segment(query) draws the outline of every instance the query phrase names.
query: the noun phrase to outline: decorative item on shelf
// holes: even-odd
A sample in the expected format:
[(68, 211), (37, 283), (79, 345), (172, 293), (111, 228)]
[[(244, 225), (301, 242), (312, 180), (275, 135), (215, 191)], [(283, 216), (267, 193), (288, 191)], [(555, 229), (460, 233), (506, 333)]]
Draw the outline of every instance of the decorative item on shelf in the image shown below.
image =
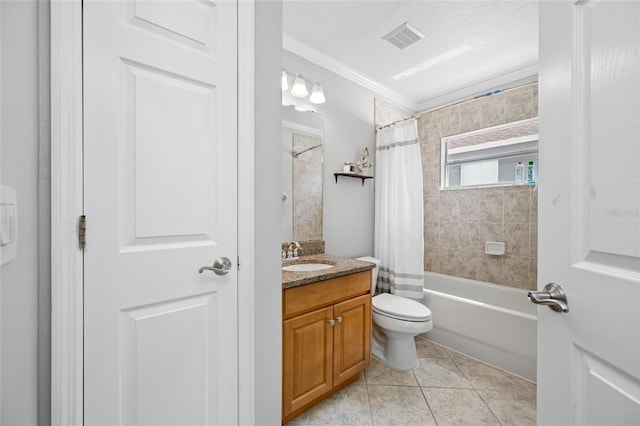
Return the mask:
[(355, 164), (351, 162), (345, 162), (343, 166), (343, 172), (346, 173), (354, 173), (355, 171)]
[(367, 147), (364, 147), (361, 154), (361, 158), (358, 162), (358, 168), (361, 174), (369, 175), (368, 171), (373, 165), (373, 164), (370, 160), (370, 155), (369, 151)]
[[(326, 102), (326, 100), (323, 89), (319, 82), (315, 79), (310, 91), (306, 81), (300, 72), (296, 72), (295, 77), (291, 78), (285, 70), (282, 70), (281, 83), (281, 88), (282, 92), (289, 92), (291, 96), (298, 98), (305, 98), (309, 95), (309, 102), (313, 104), (322, 104)], [(293, 81), (290, 91), (289, 90), (290, 86), (289, 81)], [(283, 105), (285, 105), (285, 101), (283, 98)]]

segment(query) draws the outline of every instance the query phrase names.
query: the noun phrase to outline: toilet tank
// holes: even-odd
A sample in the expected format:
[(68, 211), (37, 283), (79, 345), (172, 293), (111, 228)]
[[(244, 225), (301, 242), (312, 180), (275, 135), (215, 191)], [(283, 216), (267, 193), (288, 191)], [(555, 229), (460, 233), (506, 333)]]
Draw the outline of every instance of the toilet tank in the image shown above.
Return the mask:
[(378, 274), (378, 267), (380, 264), (380, 260), (376, 258), (368, 256), (363, 256), (365, 257), (360, 257), (355, 259), (369, 262), (373, 263), (377, 266), (372, 270), (372, 281), (371, 286), (372, 284), (372, 290), (371, 294), (374, 295), (376, 291), (377, 280)]

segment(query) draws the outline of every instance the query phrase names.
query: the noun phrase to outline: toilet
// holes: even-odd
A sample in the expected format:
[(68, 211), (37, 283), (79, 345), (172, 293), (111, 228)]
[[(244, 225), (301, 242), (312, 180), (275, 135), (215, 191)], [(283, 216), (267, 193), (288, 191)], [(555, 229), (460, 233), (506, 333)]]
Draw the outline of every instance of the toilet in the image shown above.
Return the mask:
[[(403, 371), (413, 370), (419, 366), (414, 337), (419, 334), (430, 331), (433, 327), (431, 312), (428, 307), (414, 300), (386, 293), (382, 293), (372, 298), (372, 313), (373, 321), (372, 344), (372, 355), (392, 369)], [(361, 257), (356, 259), (376, 264), (376, 268), (372, 269), (372, 294), (375, 294), (378, 272), (379, 260), (372, 257)]]

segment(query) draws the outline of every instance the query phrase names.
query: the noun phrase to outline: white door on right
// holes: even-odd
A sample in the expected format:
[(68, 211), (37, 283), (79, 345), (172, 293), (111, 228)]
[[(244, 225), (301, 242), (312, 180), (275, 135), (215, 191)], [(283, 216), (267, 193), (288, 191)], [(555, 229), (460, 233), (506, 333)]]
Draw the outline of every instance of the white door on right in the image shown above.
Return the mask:
[(564, 287), (570, 312), (557, 313), (542, 305), (538, 312), (538, 425), (640, 425), (640, 1), (579, 0), (579, 1), (540, 1), (540, 122), (539, 271), (538, 290), (542, 290), (546, 283), (555, 282)]

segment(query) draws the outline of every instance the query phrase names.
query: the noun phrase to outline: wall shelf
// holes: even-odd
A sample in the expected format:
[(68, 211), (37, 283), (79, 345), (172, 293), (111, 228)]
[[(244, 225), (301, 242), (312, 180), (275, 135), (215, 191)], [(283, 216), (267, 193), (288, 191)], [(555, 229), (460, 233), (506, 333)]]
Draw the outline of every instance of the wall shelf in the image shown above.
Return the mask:
[(347, 177), (358, 178), (362, 179), (362, 184), (363, 186), (366, 179), (371, 179), (374, 177), (372, 176), (363, 174), (346, 172), (335, 172), (334, 175), (336, 183), (338, 182), (338, 177), (341, 176)]

